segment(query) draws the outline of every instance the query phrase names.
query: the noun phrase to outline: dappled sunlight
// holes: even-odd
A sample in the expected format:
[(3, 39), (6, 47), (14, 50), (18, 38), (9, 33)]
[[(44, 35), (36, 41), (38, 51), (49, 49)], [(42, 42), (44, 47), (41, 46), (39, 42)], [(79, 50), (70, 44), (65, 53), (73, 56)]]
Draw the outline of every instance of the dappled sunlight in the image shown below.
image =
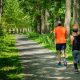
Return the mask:
[(56, 67), (53, 69), (61, 71), (66, 70), (66, 67), (63, 67), (57, 68)]
[(62, 80), (68, 80), (72, 77), (66, 77), (60, 76), (62, 77), (48, 77), (51, 79)]
[(44, 53), (46, 54), (41, 54), (37, 55), (39, 54), (28, 55), (24, 55), (20, 56), (21, 62), (22, 66), (23, 64), (23, 68), (25, 75), (25, 79), (27, 80), (31, 80), (29, 79), (33, 80), (37, 80), (35, 79), (42, 80), (73, 80), (73, 77), (72, 77), (74, 74), (72, 63), (68, 63), (68, 66), (66, 67), (62, 65), (61, 67), (57, 66), (57, 62), (55, 57), (50, 53), (51, 54)]
[[(58, 61), (56, 57), (56, 54), (52, 54), (54, 53), (50, 51), (51, 50), (46, 49), (35, 43), (32, 42), (34, 41), (30, 41), (26, 42), (25, 40), (25, 38), (23, 43), (23, 41), (20, 40), (18, 44), (20, 43), (22, 45), (18, 45), (17, 48), (18, 48), (20, 52), (19, 59), (20, 57), (20, 62), (22, 66), (23, 71), (25, 80), (75, 80), (78, 78), (76, 77), (71, 77), (74, 76), (74, 69), (73, 64), (72, 62), (68, 62), (68, 66), (66, 68), (63, 63), (63, 61), (61, 66), (59, 66), (57, 65)], [(27, 43), (25, 43), (24, 45), (24, 41), (25, 42)]]

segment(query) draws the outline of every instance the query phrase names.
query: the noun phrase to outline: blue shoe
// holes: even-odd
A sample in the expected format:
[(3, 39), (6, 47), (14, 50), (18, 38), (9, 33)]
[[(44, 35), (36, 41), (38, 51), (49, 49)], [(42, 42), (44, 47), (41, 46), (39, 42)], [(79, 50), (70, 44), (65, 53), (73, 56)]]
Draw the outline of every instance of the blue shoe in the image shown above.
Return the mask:
[(61, 66), (61, 62), (59, 62), (58, 65)]
[(57, 69), (58, 68), (62, 67), (61, 61), (60, 63), (59, 61), (56, 65)]
[(64, 62), (64, 66), (67, 66), (67, 62)]

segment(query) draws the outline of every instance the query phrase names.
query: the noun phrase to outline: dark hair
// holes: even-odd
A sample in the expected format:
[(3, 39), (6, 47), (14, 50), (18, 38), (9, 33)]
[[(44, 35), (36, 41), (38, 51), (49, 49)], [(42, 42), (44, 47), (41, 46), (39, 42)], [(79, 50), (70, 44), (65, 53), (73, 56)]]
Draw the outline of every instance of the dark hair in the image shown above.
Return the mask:
[(73, 29), (73, 32), (78, 32), (78, 29)]
[(58, 26), (61, 26), (63, 24), (59, 23)]
[(61, 26), (62, 24), (62, 22), (60, 21), (58, 21), (58, 26)]

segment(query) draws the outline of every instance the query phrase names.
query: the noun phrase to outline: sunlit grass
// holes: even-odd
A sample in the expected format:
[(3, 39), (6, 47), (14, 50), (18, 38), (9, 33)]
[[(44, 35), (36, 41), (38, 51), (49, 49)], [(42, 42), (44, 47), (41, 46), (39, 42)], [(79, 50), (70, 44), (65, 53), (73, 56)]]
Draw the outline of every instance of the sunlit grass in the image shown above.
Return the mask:
[(18, 68), (15, 66), (10, 67), (12, 66), (5, 66), (1, 68), (0, 71), (5, 71), (14, 70)]
[[(2, 43), (0, 43), (1, 47), (0, 45), (0, 80), (22, 80), (22, 77), (20, 76), (16, 76), (20, 74), (21, 74), (22, 70), (21, 65), (19, 62), (18, 53), (19, 55), (18, 51), (15, 46), (15, 36), (13, 35), (7, 35), (5, 36), (1, 38), (0, 37), (0, 41), (2, 41)], [(11, 75), (13, 76), (10, 76)]]
[(19, 79), (23, 78), (24, 74), (18, 74), (14, 73), (16, 74), (11, 74), (7, 75), (10, 79), (15, 80), (13, 79), (21, 80)]

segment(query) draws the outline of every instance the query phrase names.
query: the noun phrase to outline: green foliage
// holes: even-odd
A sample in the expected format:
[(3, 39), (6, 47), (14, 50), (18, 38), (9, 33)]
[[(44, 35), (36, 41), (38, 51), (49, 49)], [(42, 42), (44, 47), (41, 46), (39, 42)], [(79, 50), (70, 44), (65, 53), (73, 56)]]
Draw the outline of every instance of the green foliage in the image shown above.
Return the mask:
[(66, 52), (68, 60), (72, 62), (73, 61), (72, 54), (72, 49), (70, 45), (70, 40), (71, 39), (67, 38), (66, 48), (67, 46), (66, 51)]
[[(3, 17), (5, 18), (5, 22), (9, 25), (7, 25), (8, 28), (19, 27), (19, 28), (26, 27), (26, 28), (31, 27), (36, 31), (38, 22), (40, 24), (41, 24), (41, 11), (43, 11), (43, 15), (46, 9), (47, 9), (50, 15), (49, 14), (50, 18), (47, 20), (49, 20), (50, 28), (51, 29), (52, 29), (54, 22), (54, 21), (57, 17), (58, 20), (60, 16), (64, 22), (65, 7), (65, 1), (61, 0), (63, 1), (59, 0), (55, 1), (56, 0), (4, 0), (3, 11)], [(39, 17), (40, 19), (38, 19)], [(45, 18), (45, 15), (44, 16)]]
[(52, 32), (51, 34), (42, 34), (42, 35), (32, 32), (28, 32), (30, 33), (26, 33), (27, 37), (34, 40), (43, 45), (43, 46), (52, 50), (55, 51), (55, 44), (53, 43), (56, 43), (52, 41), (53, 36)]
[(0, 37), (0, 80), (21, 80), (22, 78), (22, 76), (20, 76), (22, 71), (21, 66), (19, 62), (18, 56), (18, 52), (16, 48), (15, 47), (15, 36), (13, 35), (7, 35)]
[[(65, 12), (65, 2), (60, 0), (59, 1), (55, 1), (52, 3), (51, 4), (50, 6), (49, 4), (49, 10), (51, 14), (52, 16), (53, 14), (54, 19), (57, 18), (59, 19), (60, 16), (63, 20)], [(61, 5), (61, 3), (62, 3), (62, 4)]]
[(34, 32), (27, 32), (29, 33), (24, 33), (26, 34), (28, 38), (34, 39), (40, 35)]
[[(46, 9), (47, 9), (50, 15), (49, 21), (50, 27), (50, 28), (53, 27), (54, 20), (57, 18), (58, 19), (61, 17), (64, 22), (65, 7), (65, 1), (61, 0), (63, 1), (59, 0), (55, 1), (56, 0), (19, 0), (20, 5), (24, 12), (24, 13), (28, 14), (27, 13), (31, 16), (31, 18), (30, 22), (32, 23), (32, 27), (34, 27), (34, 29), (38, 26), (36, 25), (35, 27), (35, 25), (37, 22), (37, 16), (40, 16), (41, 18), (41, 12), (42, 10), (44, 15), (46, 13), (44, 13)], [(38, 23), (40, 23), (41, 24), (40, 20)], [(45, 18), (45, 15), (44, 16)]]
[(5, 22), (6, 22), (11, 25), (14, 25), (12, 26), (8, 26), (8, 28), (21, 27), (26, 27), (30, 26), (30, 17), (27, 13), (26, 16), (23, 12), (23, 10), (24, 9), (20, 8), (19, 1), (17, 0), (4, 0), (3, 13), (3, 17), (5, 18)]

